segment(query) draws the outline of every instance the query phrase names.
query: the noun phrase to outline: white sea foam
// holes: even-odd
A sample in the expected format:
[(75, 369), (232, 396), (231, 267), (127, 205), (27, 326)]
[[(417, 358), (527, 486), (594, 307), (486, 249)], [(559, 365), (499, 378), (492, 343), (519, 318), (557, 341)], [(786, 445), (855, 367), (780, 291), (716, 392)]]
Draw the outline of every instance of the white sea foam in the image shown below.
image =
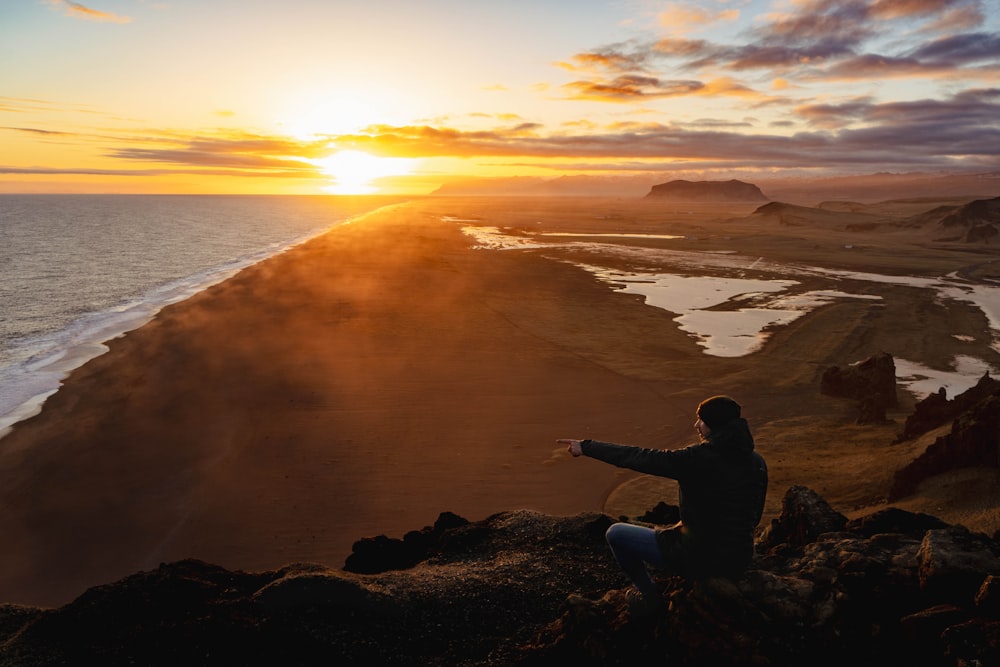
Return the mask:
[(540, 233), (531, 233), (535, 236), (552, 237), (584, 237), (634, 239), (657, 239), (674, 240), (684, 238), (684, 237), (676, 235), (636, 233), (583, 233), (561, 232), (544, 232)]
[(142, 196), (0, 195), (0, 265), (4, 271), (0, 294), (0, 436), (8, 432), (11, 425), (35, 414), (71, 371), (108, 350), (104, 343), (148, 322), (163, 307), (182, 300), (235, 274), (239, 270), (306, 240), (349, 217), (336, 197)]

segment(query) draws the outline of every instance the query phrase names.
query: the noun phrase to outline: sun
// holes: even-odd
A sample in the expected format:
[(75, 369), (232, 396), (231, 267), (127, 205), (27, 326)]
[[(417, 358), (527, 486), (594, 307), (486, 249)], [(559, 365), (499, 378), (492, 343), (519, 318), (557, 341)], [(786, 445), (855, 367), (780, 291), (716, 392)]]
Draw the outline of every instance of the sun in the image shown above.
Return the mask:
[(394, 158), (373, 156), (362, 151), (352, 150), (342, 150), (328, 157), (312, 160), (327, 175), (334, 179), (334, 183), (324, 188), (327, 191), (336, 194), (373, 194), (379, 190), (375, 182), (382, 177), (406, 175), (413, 173), (417, 160), (412, 158)]

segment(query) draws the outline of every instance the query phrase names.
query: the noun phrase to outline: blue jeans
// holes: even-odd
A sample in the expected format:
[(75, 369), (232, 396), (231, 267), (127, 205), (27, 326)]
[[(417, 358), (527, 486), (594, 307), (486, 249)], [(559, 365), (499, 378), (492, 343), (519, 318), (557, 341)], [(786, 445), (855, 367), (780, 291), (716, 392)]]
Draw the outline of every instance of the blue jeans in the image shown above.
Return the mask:
[(625, 523), (614, 523), (606, 532), (606, 539), (617, 562), (638, 590), (645, 596), (658, 597), (658, 592), (646, 567), (646, 563), (659, 567), (666, 567), (665, 562), (656, 538), (656, 532), (651, 528)]

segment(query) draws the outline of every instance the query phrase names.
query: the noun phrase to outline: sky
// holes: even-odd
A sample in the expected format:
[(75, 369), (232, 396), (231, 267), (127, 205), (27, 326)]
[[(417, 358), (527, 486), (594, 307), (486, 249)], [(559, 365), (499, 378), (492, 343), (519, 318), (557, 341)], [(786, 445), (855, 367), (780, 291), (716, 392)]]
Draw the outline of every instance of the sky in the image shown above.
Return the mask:
[(671, 177), (710, 180), (759, 176), (832, 176), (875, 173), (983, 173), (1000, 171), (1000, 0), (701, 0), (692, 3), (643, 0), (281, 0), (3, 0), (0, 4), (0, 192), (321, 194), (326, 193), (430, 194), (442, 186), (474, 180), (581, 176), (657, 183)]

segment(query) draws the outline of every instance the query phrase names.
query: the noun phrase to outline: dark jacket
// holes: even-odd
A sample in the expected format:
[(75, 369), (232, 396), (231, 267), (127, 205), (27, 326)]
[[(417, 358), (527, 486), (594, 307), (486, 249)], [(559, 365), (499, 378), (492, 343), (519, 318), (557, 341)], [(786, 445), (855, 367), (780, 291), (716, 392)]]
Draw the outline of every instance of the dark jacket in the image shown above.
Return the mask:
[(620, 467), (677, 480), (680, 488), (680, 524), (673, 530), (657, 530), (658, 541), (667, 560), (674, 561), (680, 573), (697, 577), (715, 575), (738, 576), (753, 557), (753, 533), (761, 518), (768, 481), (766, 462), (755, 450), (753, 438), (744, 418), (713, 429), (707, 441), (677, 450), (657, 450), (586, 440), (581, 443), (583, 454)]

